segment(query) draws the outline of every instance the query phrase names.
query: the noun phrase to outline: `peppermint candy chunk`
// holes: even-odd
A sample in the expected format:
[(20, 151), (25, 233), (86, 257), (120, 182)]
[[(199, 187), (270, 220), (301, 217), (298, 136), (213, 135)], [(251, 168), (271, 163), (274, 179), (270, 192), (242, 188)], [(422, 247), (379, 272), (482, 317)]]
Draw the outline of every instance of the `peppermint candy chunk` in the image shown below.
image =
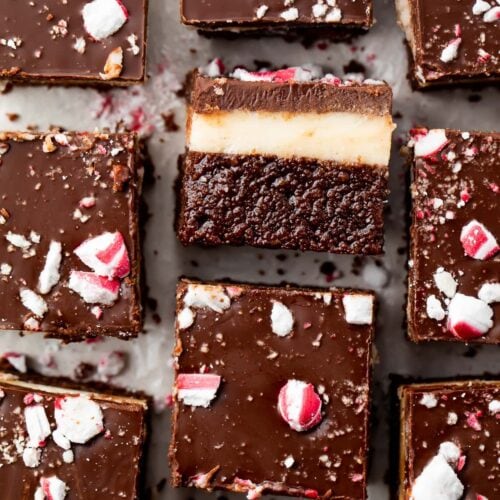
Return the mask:
[(207, 408), (212, 400), (214, 399), (221, 382), (221, 376), (214, 374), (178, 374), (176, 382), (177, 394), (177, 398), (187, 405), (192, 406), (201, 406)]
[(440, 152), (449, 142), (444, 129), (434, 129), (428, 130), (420, 129), (413, 135), (414, 145), (414, 153), (416, 157), (421, 157), (425, 158), (430, 157)]
[(34, 496), (34, 500), (63, 500), (66, 496), (68, 488), (66, 484), (56, 476), (42, 477), (40, 480), (40, 485), (37, 489)]
[(293, 328), (294, 322), (294, 318), (292, 313), (289, 308), (282, 303), (278, 301), (273, 301), (273, 304), (271, 314), (271, 325), (273, 333), (281, 337), (283, 337), (291, 333)]
[(484, 283), (481, 287), (478, 293), (478, 298), (488, 304), (498, 302), (500, 302), (500, 283)]
[(426, 304), (426, 313), (429, 318), (437, 321), (441, 321), (445, 318), (446, 314), (443, 308), (439, 299), (433, 294), (432, 294), (427, 297)]
[(86, 303), (93, 304), (101, 304), (111, 306), (118, 299), (120, 287), (119, 281), (100, 276), (91, 272), (75, 271), (71, 271), (68, 286), (70, 289), (79, 294)]
[(484, 0), (476, 0), (473, 6), (472, 11), (474, 15), (478, 15), (482, 14), (487, 11), (491, 8), (490, 4)]
[(480, 337), (489, 331), (493, 325), (493, 310), (488, 304), (477, 298), (459, 293), (457, 293), (450, 302), (448, 309), (448, 317), (447, 328), (454, 336), (463, 340), (475, 339)]
[(118, 231), (113, 233), (109, 232), (105, 232), (98, 236), (86, 240), (73, 251), (80, 259), (85, 264), (100, 276), (111, 278), (125, 278), (130, 272), (130, 263), (127, 249), (122, 234)]
[(35, 468), (39, 466), (41, 457), (41, 449), (29, 446), (23, 449), (23, 461), (26, 467), (31, 468)]
[(281, 416), (286, 423), (294, 430), (299, 432), (307, 431), (317, 425), (322, 419), (321, 411), (322, 403), (312, 384), (297, 380), (291, 379), (281, 388), (278, 398), (278, 409)]
[(100, 359), (98, 363), (97, 370), (98, 374), (105, 380), (111, 377), (117, 376), (124, 370), (126, 363), (126, 353), (122, 351), (115, 351), (104, 354)]
[(47, 312), (48, 308), (47, 304), (43, 298), (28, 288), (24, 288), (20, 290), (19, 296), (24, 307), (28, 309), (34, 314), (41, 319)]
[(102, 408), (87, 396), (80, 396), (68, 396), (56, 399), (54, 406), (54, 415), (57, 425), (57, 430), (71, 442), (79, 444), (84, 444), (94, 437), (102, 433), (104, 429)]
[(46, 258), (44, 267), (39, 277), (38, 288), (39, 292), (43, 294), (49, 293), (54, 286), (59, 282), (60, 276), (59, 270), (62, 258), (62, 246), (60, 242), (52, 241), (50, 243), (48, 252)]
[(500, 400), (493, 400), (489, 402), (488, 408), (489, 412), (494, 415), (498, 415), (496, 414), (500, 413)]
[(184, 299), (185, 306), (200, 309), (208, 308), (218, 313), (221, 313), (229, 308), (231, 303), (230, 298), (226, 295), (223, 286), (198, 284), (189, 284)]
[(458, 50), (462, 40), (461, 38), (455, 38), (448, 43), (446, 47), (442, 51), (440, 57), (440, 61), (447, 63), (457, 58), (458, 54)]
[(483, 16), (483, 21), (487, 23), (491, 23), (500, 20), (500, 6), (495, 6), (486, 12)]
[(358, 325), (369, 325), (373, 323), (373, 313), (374, 303), (373, 296), (366, 294), (359, 294), (353, 293), (344, 295), (342, 299), (345, 313), (345, 319), (347, 323)]
[(94, 0), (84, 6), (82, 12), (84, 27), (88, 34), (98, 41), (102, 40), (116, 33), (124, 25), (128, 18), (129, 14), (126, 8), (120, 0)]
[(178, 314), (177, 317), (177, 321), (179, 329), (182, 330), (189, 328), (193, 324), (195, 319), (195, 315), (193, 311), (188, 307), (184, 307)]
[(484, 225), (476, 220), (472, 220), (462, 228), (460, 238), (465, 254), (473, 258), (480, 260), (485, 260), (493, 257), (500, 249), (500, 248), (494, 236)]
[(25, 423), (29, 438), (29, 446), (35, 448), (44, 446), (46, 438), (51, 434), (50, 424), (46, 414), (45, 409), (42, 405), (36, 404), (38, 405), (32, 405), (25, 407), (24, 412)]

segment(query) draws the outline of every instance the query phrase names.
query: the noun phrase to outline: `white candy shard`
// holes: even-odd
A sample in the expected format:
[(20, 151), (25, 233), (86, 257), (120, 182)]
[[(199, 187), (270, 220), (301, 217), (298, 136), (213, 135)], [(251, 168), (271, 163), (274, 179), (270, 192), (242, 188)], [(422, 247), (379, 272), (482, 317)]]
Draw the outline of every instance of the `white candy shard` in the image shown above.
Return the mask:
[(49, 293), (54, 286), (59, 282), (60, 276), (59, 270), (62, 258), (62, 246), (60, 242), (55, 241), (51, 241), (49, 247), (48, 253), (47, 253), (44, 267), (39, 277), (38, 289), (40, 293), (45, 294)]
[(493, 326), (493, 310), (488, 304), (477, 298), (459, 293), (457, 293), (451, 301), (448, 307), (448, 327), (449, 331), (459, 338), (465, 339), (477, 338), (488, 332)]
[(419, 403), (427, 408), (431, 409), (436, 407), (438, 403), (438, 401), (434, 394), (429, 393), (425, 393), (420, 400)]
[(489, 412), (494, 415), (500, 413), (500, 400), (493, 400), (489, 402), (488, 408)]
[(491, 5), (487, 2), (483, 0), (476, 0), (473, 6), (472, 11), (474, 15), (478, 15), (482, 14), (487, 11), (491, 8)]
[(83, 444), (87, 442), (94, 437), (103, 432), (104, 428), (103, 421), (103, 414), (100, 405), (86, 396), (67, 396), (62, 398), (58, 398), (55, 402), (54, 416), (57, 424), (58, 431), (70, 441), (74, 443)]
[(368, 325), (373, 323), (373, 315), (374, 301), (372, 295), (351, 293), (344, 295), (342, 300), (345, 312), (345, 319), (349, 324), (364, 325)]
[(481, 287), (478, 293), (478, 298), (488, 304), (498, 302), (500, 302), (500, 283), (484, 283)]
[(458, 50), (462, 40), (461, 38), (456, 38), (451, 41), (448, 44), (442, 51), (440, 57), (441, 61), (446, 63), (451, 61), (457, 58), (458, 54)]
[(432, 294), (427, 297), (426, 306), (426, 312), (428, 317), (435, 320), (440, 321), (444, 319), (446, 314), (439, 300), (436, 296)]
[(84, 6), (82, 12), (85, 30), (96, 40), (102, 40), (116, 33), (125, 23), (129, 16), (126, 7), (118, 0), (94, 0)]
[(451, 298), (456, 294), (458, 284), (450, 273), (443, 270), (439, 269), (433, 274), (435, 284), (440, 291), (448, 297)]
[(23, 461), (26, 467), (33, 468), (37, 468), (40, 463), (41, 453), (41, 449), (29, 446), (23, 449)]
[(55, 475), (48, 477), (42, 477), (40, 480), (40, 485), (37, 489), (34, 496), (34, 500), (63, 500), (66, 496), (68, 488), (66, 484)]
[(445, 130), (443, 129), (432, 129), (423, 133), (418, 133), (414, 138), (414, 153), (416, 157), (428, 157), (440, 152), (448, 142)]
[(487, 23), (491, 23), (500, 20), (500, 6), (497, 6), (492, 8), (483, 15), (483, 21)]
[(73, 463), (74, 461), (74, 454), (72, 450), (67, 450), (63, 452), (62, 457), (64, 462), (67, 463)]
[(99, 276), (95, 273), (78, 271), (71, 271), (68, 286), (69, 288), (79, 294), (86, 303), (92, 304), (96, 303), (111, 306), (118, 299), (120, 288), (120, 283), (116, 280), (111, 280), (105, 277)]
[(5, 237), (9, 243), (18, 248), (25, 250), (29, 249), (32, 243), (22, 235), (20, 234), (12, 233), (10, 230), (5, 236)]
[(31, 290), (26, 288), (20, 290), (19, 295), (22, 303), (25, 308), (29, 309), (32, 313), (41, 318), (47, 313), (48, 309), (47, 303), (42, 297)]
[(184, 299), (184, 306), (202, 309), (207, 308), (214, 310), (216, 312), (221, 313), (229, 308), (231, 303), (222, 286), (199, 284), (189, 284)]
[(299, 18), (299, 12), (297, 8), (292, 7), (280, 13), (280, 17), (284, 19), (286, 21), (293, 21)]
[(51, 428), (46, 414), (45, 409), (42, 405), (37, 404), (25, 407), (24, 412), (25, 423), (29, 438), (29, 442), (28, 445), (35, 448), (43, 446), (46, 439), (51, 433)]
[(52, 438), (56, 444), (58, 446), (64, 450), (69, 450), (71, 447), (71, 443), (68, 438), (66, 438), (59, 429), (55, 429), (52, 434)]
[(449, 441), (441, 443), (439, 450), (439, 454), (449, 463), (455, 466), (461, 456), (460, 448), (452, 442)]
[(189, 328), (194, 323), (195, 315), (193, 311), (188, 307), (184, 307), (179, 313), (177, 316), (177, 320), (179, 329), (182, 330)]
[(272, 332), (279, 336), (283, 337), (291, 333), (293, 328), (294, 322), (294, 318), (292, 313), (289, 308), (282, 303), (278, 301), (272, 301), (271, 322)]
[(178, 374), (176, 382), (177, 398), (187, 405), (192, 406), (201, 406), (207, 408), (212, 400), (214, 399), (221, 382), (221, 376), (214, 374)]

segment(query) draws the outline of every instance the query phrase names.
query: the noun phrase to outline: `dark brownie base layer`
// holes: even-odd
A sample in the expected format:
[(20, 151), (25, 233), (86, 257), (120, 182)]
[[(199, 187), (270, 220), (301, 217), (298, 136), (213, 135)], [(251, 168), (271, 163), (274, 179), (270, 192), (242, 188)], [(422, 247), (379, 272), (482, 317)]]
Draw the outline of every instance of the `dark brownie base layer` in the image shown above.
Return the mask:
[(249, 245), (259, 247), (307, 250), (355, 254), (380, 254), (383, 248), (383, 209), (387, 194), (387, 175), (385, 169), (366, 166), (349, 166), (309, 159), (287, 159), (275, 157), (224, 155), (188, 152), (182, 165), (177, 226), (177, 234), (182, 244), (221, 245)]

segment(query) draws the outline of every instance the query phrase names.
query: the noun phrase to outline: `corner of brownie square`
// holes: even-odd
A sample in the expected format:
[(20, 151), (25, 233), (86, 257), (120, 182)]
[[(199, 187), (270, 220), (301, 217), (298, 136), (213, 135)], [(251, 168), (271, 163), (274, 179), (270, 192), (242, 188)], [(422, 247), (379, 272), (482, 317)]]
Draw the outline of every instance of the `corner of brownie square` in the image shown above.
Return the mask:
[(439, 129), (413, 129), (409, 143), (411, 156), (412, 182), (411, 190), (412, 200), (408, 289), (408, 318), (409, 336), (413, 341), (447, 340), (496, 344), (500, 343), (500, 261), (497, 255), (499, 251), (500, 221), (497, 211), (500, 180), (500, 134), (495, 132), (467, 132)]
[(64, 85), (79, 84), (103, 86), (124, 86), (143, 82), (145, 77), (147, 18), (148, 0), (45, 0), (42, 4), (28, 0), (0, 1), (0, 23), (2, 27), (2, 38), (0, 42), (0, 79), (29, 84), (59, 84)]
[(424, 383), (401, 386), (399, 392), (401, 409), (400, 470), (399, 500), (427, 500), (440, 498), (452, 500), (466, 499), (486, 500), (500, 497), (500, 475), (498, 463), (498, 456), (500, 437), (500, 381), (465, 380), (459, 381)]
[(177, 234), (182, 244), (219, 245), (249, 245), (257, 247), (354, 254), (378, 254), (383, 252), (383, 214), (388, 192), (387, 181), (393, 123), (391, 114), (392, 90), (385, 82), (369, 80), (363, 82), (343, 81), (332, 75), (321, 75), (316, 68), (300, 67), (267, 72), (251, 72), (238, 68), (229, 76), (210, 77), (197, 70), (193, 75), (188, 110), (186, 152), (181, 168), (178, 196)]
[(142, 326), (141, 285), (141, 262), (138, 219), (141, 166), (136, 135), (131, 134), (49, 133), (0, 133), (0, 330), (22, 330), (28, 332), (40, 332), (69, 341), (97, 335), (110, 335), (125, 338), (138, 335)]
[(498, 24), (500, 17), (500, 7), (498, 3), (479, 0), (462, 1), (450, 0), (395, 0), (399, 23), (405, 33), (410, 55), (410, 76), (415, 87), (422, 88), (466, 83), (493, 83), (499, 81), (500, 75)]
[(0, 372), (0, 486), (2, 498), (12, 500), (53, 500), (124, 499), (137, 500), (141, 498), (142, 480), (142, 470), (148, 425), (148, 399), (102, 388), (97, 391), (89, 386), (76, 386), (68, 381), (37, 376), (34, 380)]
[(326, 496), (333, 499), (366, 499), (366, 488), (372, 345), (374, 330), (374, 294), (365, 291), (261, 286), (221, 283), (202, 283), (184, 280), (177, 287), (176, 376), (170, 459), (172, 485), (245, 492), (250, 499), (268, 493), (317, 498)]

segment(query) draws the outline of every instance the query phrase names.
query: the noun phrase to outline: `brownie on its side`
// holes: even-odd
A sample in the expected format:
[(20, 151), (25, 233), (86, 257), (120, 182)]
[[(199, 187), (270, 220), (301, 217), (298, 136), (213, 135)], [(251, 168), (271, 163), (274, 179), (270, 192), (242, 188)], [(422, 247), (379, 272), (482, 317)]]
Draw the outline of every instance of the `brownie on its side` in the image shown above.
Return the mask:
[(132, 500), (140, 498), (140, 468), (143, 457), (146, 435), (148, 403), (146, 399), (97, 393), (89, 389), (75, 390), (53, 383), (50, 379), (37, 383), (22, 380), (12, 375), (0, 373), (0, 463), (0, 488), (2, 498), (13, 500), (49, 500), (128, 499)]
[(368, 81), (362, 84), (350, 81), (343, 82), (332, 75), (320, 77), (311, 68), (288, 68), (274, 72), (249, 72), (239, 68), (229, 77), (208, 77), (197, 71), (193, 76), (187, 123), (187, 150), (181, 170), (178, 198), (177, 234), (183, 244), (222, 245), (250, 245), (259, 247), (321, 251), (356, 254), (377, 254), (383, 251), (383, 210), (387, 197), (388, 164), (393, 126), (391, 114), (392, 94), (390, 87), (382, 82)]
[(468, 342), (500, 343), (500, 262), (498, 258), (500, 230), (500, 220), (498, 216), (498, 205), (500, 178), (500, 133), (466, 132), (438, 129), (413, 129), (409, 143), (412, 162), (412, 223), (410, 231), (410, 244), (408, 315), (409, 335), (412, 341), (449, 340)]
[(183, 280), (177, 288), (176, 369), (175, 400), (170, 458), (173, 485), (244, 492), (252, 499), (266, 492), (311, 498), (366, 499), (367, 443), (370, 392), (371, 352), (374, 329), (374, 295), (369, 292), (336, 289), (326, 290), (216, 283), (206, 284)]
[(453, 0), (395, 0), (399, 23), (405, 33), (410, 53), (410, 75), (415, 88), (421, 88), (466, 83), (492, 83), (500, 80), (500, 39), (498, 35), (500, 15), (500, 7), (497, 2), (480, 0), (461, 1)]
[(269, 34), (282, 34), (320, 31), (322, 36), (343, 38), (347, 36), (368, 30), (373, 23), (373, 9), (372, 0), (338, 0), (332, 3), (325, 0), (294, 0), (287, 2), (280, 0), (244, 0), (236, 2), (232, 0), (211, 0), (207, 2), (196, 0), (181, 0), (181, 18), (183, 23), (197, 28), (202, 31), (213, 32), (246, 34), (250, 33)]
[(500, 381), (464, 381), (428, 383), (401, 386), (399, 393), (401, 405), (400, 480), (400, 500), (428, 500), (436, 498), (446, 498), (451, 500), (468, 499), (483, 500), (500, 498), (500, 475), (498, 462), (500, 435)]
[(16, 133), (0, 133), (0, 330), (39, 331), (71, 341), (87, 336), (110, 335), (126, 338), (137, 334), (142, 326), (140, 279), (141, 270), (138, 222), (138, 204), (141, 170), (137, 140), (134, 134), (55, 133), (46, 134)]
[(143, 82), (145, 75), (147, 0), (45, 0), (41, 2), (26, 0), (1, 0), (0, 5), (0, 23), (2, 27), (0, 35), (0, 78), (18, 82), (33, 83), (128, 85)]

